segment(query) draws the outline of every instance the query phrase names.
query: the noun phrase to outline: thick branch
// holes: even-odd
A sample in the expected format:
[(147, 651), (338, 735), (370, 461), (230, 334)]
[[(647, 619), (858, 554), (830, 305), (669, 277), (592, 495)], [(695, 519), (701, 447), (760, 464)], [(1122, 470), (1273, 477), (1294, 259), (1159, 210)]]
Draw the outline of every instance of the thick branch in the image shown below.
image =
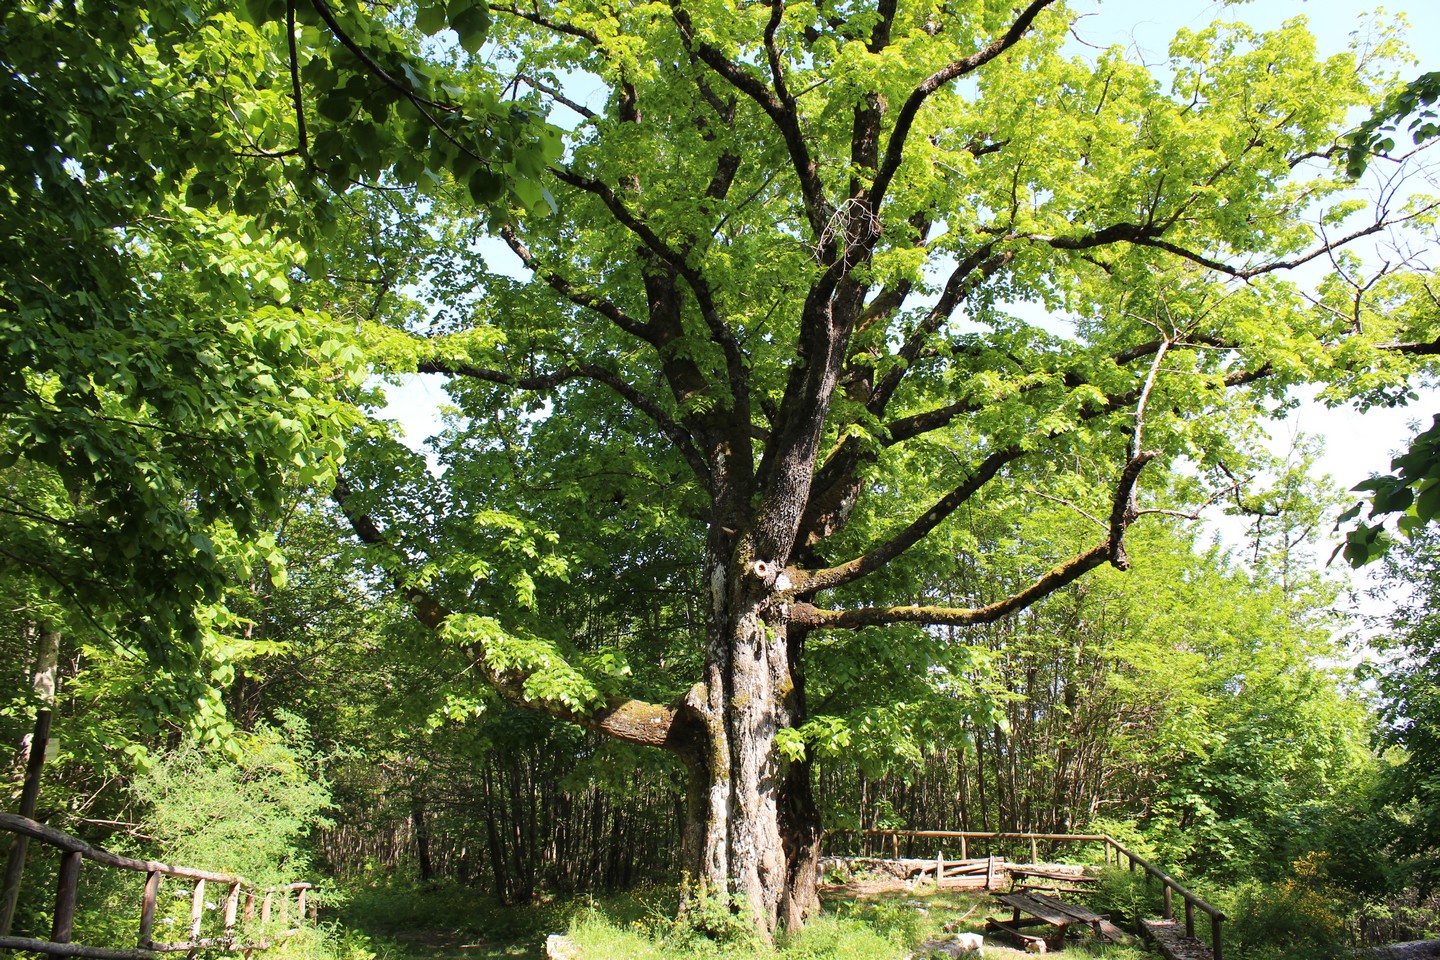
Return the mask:
[(686, 48), (698, 59), (742, 94), (754, 101), (770, 118), (782, 135), (793, 167), (798, 177), (807, 216), (813, 235), (818, 238), (824, 233), (832, 210), (826, 199), (816, 163), (812, 157), (792, 101), (779, 96), (745, 67), (729, 59), (718, 48), (697, 39), (693, 21), (678, 0), (671, 0), (672, 15)]
[(1373, 235), (1404, 221), (1407, 217), (1380, 220), (1294, 258), (1242, 268), (1186, 248), (1163, 238), (1165, 226), (1154, 224), (1116, 224), (1097, 231), (1076, 236), (1020, 235), (1027, 239), (1037, 240), (1057, 249), (1082, 250), (1120, 242), (1159, 249), (1230, 277), (1247, 280), (1266, 274), (1301, 266), (1364, 237)]
[(927, 98), (946, 83), (972, 72), (997, 57), (1021, 39), (1039, 12), (1056, 0), (1031, 0), (1004, 35), (984, 49), (950, 64), (928, 77), (912, 92), (899, 112), (871, 192), (871, 209), (878, 210), (888, 187), (902, 162), (904, 148), (915, 118)]
[(796, 596), (813, 596), (817, 591), (833, 588), (861, 578), (887, 564), (921, 540), (966, 502), (1005, 466), (1023, 455), (1023, 450), (1017, 445), (996, 452), (985, 458), (962, 484), (947, 494), (890, 540), (873, 548), (863, 555), (838, 566), (810, 573), (800, 572), (791, 577), (796, 583)]
[(684, 279), (694, 294), (713, 341), (720, 346), (726, 358), (729, 386), (737, 407), (737, 416), (742, 416), (747, 423), (749, 418), (749, 379), (742, 351), (731, 330), (719, 313), (708, 283), (703, 275), (687, 261), (686, 257), (669, 245), (631, 211), (609, 186), (599, 181), (589, 179), (562, 168), (554, 168), (553, 173), (564, 182), (597, 196), (605, 205), (615, 219), (638, 237), (650, 251), (674, 269)]
[(554, 32), (585, 40), (600, 50), (604, 48), (599, 36), (591, 31), (542, 16), (538, 12), (522, 10), (516, 5), (491, 3), (489, 5), (491, 10), (503, 12), (545, 28)]
[(1123, 570), (1129, 567), (1123, 547), (1123, 534), (1138, 515), (1133, 506), (1135, 486), (1145, 465), (1158, 454), (1154, 451), (1142, 453), (1129, 461), (1123, 469), (1114, 495), (1110, 526), (1106, 541), (1078, 554), (1047, 572), (1026, 588), (1000, 601), (978, 608), (959, 608), (935, 606), (915, 606), (842, 610), (825, 610), (805, 602), (791, 606), (792, 622), (807, 626), (850, 629), (906, 622), (933, 625), (967, 626), (993, 622), (1025, 608), (1064, 587), (1089, 571), (1109, 562)]
[(981, 284), (1010, 262), (1014, 253), (1007, 252), (991, 257), (994, 244), (990, 242), (973, 251), (960, 262), (952, 272), (939, 299), (923, 321), (917, 325), (897, 354), (902, 362), (894, 364), (872, 395), (868, 408), (873, 415), (881, 415), (920, 353), (925, 343), (948, 319), (962, 302)]
[(633, 408), (651, 420), (680, 452), (705, 487), (709, 489), (710, 471), (689, 433), (664, 410), (656, 400), (640, 391), (614, 371), (595, 364), (575, 364), (544, 375), (518, 376), (509, 372), (479, 367), (464, 361), (434, 358), (418, 363), (417, 372), (460, 376), (528, 391), (547, 392), (567, 382), (581, 379), (594, 381), (611, 389)]
[(994, 622), (1024, 608), (1062, 588), (1089, 571), (1104, 564), (1110, 558), (1109, 542), (1092, 548), (1053, 568), (1026, 589), (993, 604), (976, 608), (956, 608), (936, 606), (914, 606), (844, 610), (821, 609), (805, 602), (791, 606), (791, 622), (818, 628), (851, 629), (900, 623), (915, 623), (931, 625), (969, 626)]
[(500, 229), (501, 236), (527, 269), (572, 303), (598, 313), (611, 321), (622, 330), (648, 343), (655, 343), (654, 334), (645, 324), (632, 318), (619, 307), (607, 299), (581, 290), (556, 272), (543, 270), (539, 261), (515, 233), (512, 226), (506, 225)]
[[(523, 690), (526, 676), (515, 671), (498, 670), (490, 664), (483, 649), (470, 644), (466, 650), (479, 674), (503, 697), (514, 705), (544, 713), (629, 743), (666, 748), (680, 753), (685, 747), (680, 738), (679, 710), (674, 706), (654, 704), (630, 698), (612, 697), (591, 712), (581, 712), (559, 701), (531, 697)], [(438, 630), (453, 614), (431, 594), (398, 573), (391, 572), (395, 587), (409, 604), (416, 618), (431, 630)], [(390, 547), (388, 540), (373, 519), (355, 510), (352, 505), (352, 492), (346, 480), (340, 477), (331, 496), (345, 515), (357, 537), (369, 546)]]

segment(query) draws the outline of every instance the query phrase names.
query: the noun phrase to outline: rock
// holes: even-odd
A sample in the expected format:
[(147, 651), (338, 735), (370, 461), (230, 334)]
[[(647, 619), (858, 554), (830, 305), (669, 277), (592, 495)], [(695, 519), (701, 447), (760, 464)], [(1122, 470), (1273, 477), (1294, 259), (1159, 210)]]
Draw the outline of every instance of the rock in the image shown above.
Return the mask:
[(958, 958), (979, 952), (983, 946), (983, 936), (975, 933), (962, 933), (943, 938), (931, 939), (921, 944), (918, 951), (909, 956), (915, 960), (941, 957)]
[(552, 934), (547, 937), (545, 944), (545, 957), (549, 960), (579, 960), (580, 955), (578, 946), (562, 935)]

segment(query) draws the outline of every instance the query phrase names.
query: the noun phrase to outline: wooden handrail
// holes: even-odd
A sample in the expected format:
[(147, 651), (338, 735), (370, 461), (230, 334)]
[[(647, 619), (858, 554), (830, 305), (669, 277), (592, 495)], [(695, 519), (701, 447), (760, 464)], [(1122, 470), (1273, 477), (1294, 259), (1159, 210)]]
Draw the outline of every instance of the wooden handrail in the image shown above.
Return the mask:
[[(253, 903), (257, 894), (264, 896), (264, 921), (269, 919), (270, 906), (276, 894), (281, 896), (282, 914), (288, 921), (288, 896), (295, 893), (298, 904), (297, 927), (277, 933), (286, 937), (308, 918), (315, 919), (315, 903), (307, 901), (307, 892), (315, 886), (304, 881), (261, 890), (242, 876), (125, 857), (94, 846), (81, 839), (28, 818), (0, 812), (0, 830), (36, 840), (63, 852), (50, 940), (44, 940), (0, 935), (0, 949), (47, 953), (55, 956), (92, 958), (96, 960), (140, 960), (174, 952), (194, 952), (201, 949), (258, 950), (274, 945), (268, 940), (241, 944), (234, 935), (242, 891), (246, 897), (245, 920), (254, 919)], [(147, 874), (142, 900), (137, 947), (123, 949), (71, 943), (81, 862), (87, 860), (109, 868)], [(159, 885), (163, 876), (192, 881), (189, 939), (181, 943), (155, 943), (152, 938)], [(207, 883), (228, 887), (224, 905), (224, 937), (201, 937)]]
[(1198, 909), (1210, 916), (1213, 960), (1223, 960), (1222, 922), (1228, 919), (1222, 911), (1187, 889), (1163, 871), (1107, 834), (1066, 834), (990, 831), (971, 831), (864, 829), (841, 828), (824, 832), (825, 837), (853, 834), (889, 837), (898, 842), (900, 837), (921, 838), (959, 838), (962, 842), (962, 852), (966, 841), (972, 839), (1029, 840), (1034, 852), (1036, 840), (1102, 843), (1115, 850), (1117, 865), (1122, 855), (1129, 859), (1132, 871), (1137, 866), (1162, 883), (1164, 894), (1164, 919), (1173, 919), (1173, 894), (1179, 893), (1185, 903), (1186, 936), (1195, 938), (1194, 910)]
[(1187, 889), (1149, 862), (1135, 854), (1117, 841), (1107, 837), (1107, 841), (1117, 852), (1122, 854), (1137, 864), (1149, 874), (1160, 880), (1186, 900), (1213, 917), (1223, 920), (1228, 919), (1223, 912)]

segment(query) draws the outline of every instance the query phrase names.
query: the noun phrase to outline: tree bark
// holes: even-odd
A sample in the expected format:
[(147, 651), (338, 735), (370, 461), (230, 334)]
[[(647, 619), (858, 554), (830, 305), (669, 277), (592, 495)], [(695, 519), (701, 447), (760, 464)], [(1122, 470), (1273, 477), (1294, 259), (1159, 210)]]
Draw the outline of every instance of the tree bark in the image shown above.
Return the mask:
[[(18, 809), (20, 817), (34, 818), (56, 694), (56, 687), (61, 636), (59, 630), (46, 623), (30, 625), (36, 644), (36, 659), (32, 683), (34, 693), (40, 704), (33, 733), (22, 740), (18, 760), (26, 772)], [(18, 834), (13, 837), (0, 894), (0, 936), (9, 935), (16, 908), (28, 849), (28, 837)]]
[(797, 723), (799, 699), (783, 605), (771, 603), (765, 563), (718, 560), (711, 554), (709, 592), (706, 682), (695, 687), (686, 698), (686, 707), (696, 720), (696, 748), (685, 757), (690, 777), (684, 842), (687, 878), (687, 909), (700, 897), (724, 897), (733, 913), (745, 917), (767, 939), (777, 931), (795, 929), (816, 912), (820, 818), (812, 796), (808, 764), (787, 762), (775, 746), (777, 732)]

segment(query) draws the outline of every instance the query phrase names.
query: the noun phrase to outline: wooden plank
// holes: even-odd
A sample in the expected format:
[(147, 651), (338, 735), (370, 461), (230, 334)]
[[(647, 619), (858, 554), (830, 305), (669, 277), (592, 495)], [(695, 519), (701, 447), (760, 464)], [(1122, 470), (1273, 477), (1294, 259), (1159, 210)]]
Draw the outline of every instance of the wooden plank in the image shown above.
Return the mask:
[(1213, 954), (1209, 946), (1202, 941), (1180, 935), (1176, 920), (1142, 920), (1141, 930), (1154, 944), (1167, 960), (1211, 960)]
[(1067, 872), (1059, 870), (1043, 869), (1034, 869), (1026, 867), (1015, 867), (1009, 872), (1016, 877), (1031, 877), (1077, 883), (1097, 883), (1099, 878), (1085, 875), (1079, 872)]
[(56, 956), (93, 958), (93, 960), (153, 960), (156, 955), (153, 951), (135, 948), (127, 949), (96, 947), (79, 944), (59, 944), (41, 940), (6, 936), (0, 938), (0, 950), (45, 954)]
[(1133, 938), (1126, 932), (1108, 920), (1102, 920), (1099, 925), (1099, 931), (1102, 938), (1113, 943), (1129, 943)]
[(1006, 932), (1026, 943), (1038, 941), (1043, 943), (1045, 939), (1025, 932), (1012, 921), (1006, 921), (991, 917), (986, 918), (987, 931), (991, 929), (998, 929)]
[(239, 899), (241, 892), (241, 884), (237, 882), (231, 886), (226, 902), (224, 917), (224, 929), (227, 935), (232, 932), (237, 922)]
[(1030, 892), (1034, 891), (1054, 894), (1081, 895), (1093, 894), (1095, 891), (1091, 889), (1073, 888), (1067, 888), (1051, 885), (1014, 884), (1009, 892)]
[(1051, 925), (1063, 928), (1077, 921), (1070, 914), (1056, 909), (1038, 899), (1035, 895), (1025, 894), (996, 894), (994, 899), (1021, 912), (1028, 913)]
[(1083, 906), (1074, 904), (1070, 904), (1048, 895), (1036, 893), (1031, 895), (1032, 899), (1055, 911), (1068, 915), (1076, 921), (1091, 924), (1097, 923), (1105, 918)]
[(195, 879), (202, 879), (219, 883), (229, 883), (241, 878), (225, 874), (185, 867), (178, 867), (152, 861), (143, 861), (121, 856), (93, 846), (73, 836), (27, 818), (0, 812), (0, 830), (36, 839), (66, 852), (79, 852), (85, 859), (113, 867), (146, 873), (157, 870), (166, 875)]

